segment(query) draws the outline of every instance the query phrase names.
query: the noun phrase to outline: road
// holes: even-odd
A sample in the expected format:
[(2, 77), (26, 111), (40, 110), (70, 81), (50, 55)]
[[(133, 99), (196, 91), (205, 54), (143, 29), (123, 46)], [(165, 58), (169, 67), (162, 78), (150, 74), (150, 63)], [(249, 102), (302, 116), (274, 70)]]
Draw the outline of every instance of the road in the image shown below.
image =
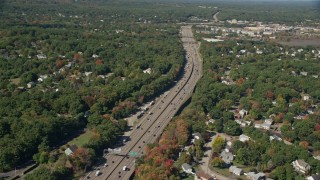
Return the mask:
[[(221, 137), (221, 134), (216, 134), (212, 137), (212, 141), (209, 142), (205, 144), (205, 147), (206, 151), (204, 152), (204, 156), (200, 162), (200, 167), (202, 170), (204, 172), (208, 174), (216, 179), (221, 180), (229, 180), (230, 178), (220, 174), (216, 172), (211, 170), (209, 167), (209, 163), (211, 156), (212, 149), (211, 147), (212, 143), (217, 136), (220, 135)], [(224, 140), (226, 137), (227, 136), (223, 136)]]
[[(181, 29), (181, 38), (186, 54), (186, 63), (182, 77), (170, 90), (167, 94), (161, 97), (149, 111), (146, 116), (142, 117), (141, 122), (135, 127), (130, 136), (130, 141), (126, 142), (121, 148), (121, 153), (117, 155), (113, 154), (109, 154), (105, 157), (108, 165), (107, 167), (99, 167), (101, 173), (99, 176), (95, 176), (95, 171), (90, 172), (86, 177), (86, 179), (108, 179), (112, 180), (119, 179), (129, 179), (134, 172), (136, 158), (128, 156), (131, 151), (136, 152), (143, 156), (143, 147), (147, 144), (155, 142), (160, 136), (167, 125), (180, 108), (191, 96), (198, 80), (201, 78), (202, 66), (198, 52), (199, 44), (194, 40), (191, 26), (183, 26)], [(124, 165), (128, 169), (123, 170)]]
[(217, 15), (221, 12), (219, 11), (213, 15), (214, 22), (218, 22), (218, 20)]

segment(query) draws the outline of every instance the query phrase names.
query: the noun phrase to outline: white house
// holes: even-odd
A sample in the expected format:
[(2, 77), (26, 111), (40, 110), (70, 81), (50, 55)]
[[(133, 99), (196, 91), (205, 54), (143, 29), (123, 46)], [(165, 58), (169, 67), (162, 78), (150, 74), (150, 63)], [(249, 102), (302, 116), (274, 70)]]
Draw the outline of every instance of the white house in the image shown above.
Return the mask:
[(271, 126), (273, 122), (273, 120), (271, 119), (267, 119), (263, 122), (265, 123), (259, 124), (255, 124), (255, 128), (265, 129), (266, 130), (270, 130)]
[(246, 174), (248, 179), (253, 180), (264, 180), (265, 178), (265, 174), (260, 172), (258, 173), (252, 172), (250, 172)]
[(320, 180), (320, 175), (313, 175), (306, 178), (308, 180)]
[(150, 68), (143, 70), (143, 73), (146, 73), (151, 74), (151, 68)]
[(191, 135), (195, 138), (193, 139), (201, 140), (202, 139), (202, 135), (198, 132), (194, 133)]
[(250, 137), (246, 135), (242, 134), (239, 136), (239, 139), (241, 142), (245, 142), (250, 140)]
[(303, 160), (304, 159), (298, 159), (300, 160), (296, 160), (292, 162), (292, 164), (294, 168), (297, 172), (299, 172), (303, 174), (307, 174), (310, 170), (311, 169), (310, 165)]
[(300, 75), (307, 76), (308, 74), (308, 72), (300, 72)]
[(192, 168), (189, 164), (185, 163), (181, 165), (183, 171), (189, 174), (195, 174), (192, 172)]
[(271, 141), (275, 140), (279, 141), (283, 141), (281, 140), (283, 139), (275, 135), (271, 135), (273, 136), (269, 136), (269, 140)]
[(239, 113), (241, 117), (241, 119), (245, 118), (243, 117), (248, 114), (248, 111), (243, 109), (242, 108), (239, 112)]
[(243, 174), (243, 170), (239, 168), (236, 166), (230, 166), (229, 168), (229, 172), (230, 172), (238, 176), (241, 176)]
[(98, 58), (99, 56), (95, 54), (93, 54), (92, 57), (94, 58)]
[(303, 94), (305, 95), (302, 95), (303, 100), (306, 101), (310, 100), (311, 96), (307, 94)]
[(228, 150), (223, 150), (220, 155), (220, 156), (225, 163), (226, 165), (230, 165), (234, 159), (234, 157), (232, 153), (228, 152)]
[(86, 77), (90, 76), (93, 72), (86, 72), (84, 73)]
[(79, 148), (75, 145), (73, 145), (71, 146), (65, 150), (65, 154), (68, 156), (73, 155), (73, 153)]
[(29, 88), (29, 89), (35, 86), (35, 83), (34, 82), (31, 82), (27, 83), (27, 88)]
[(38, 79), (37, 78), (38, 82), (42, 82), (49, 77), (47, 76), (49, 75), (44, 74), (46, 75), (40, 75)]
[(48, 57), (44, 54), (39, 54), (37, 55), (36, 55), (39, 60), (42, 59), (46, 59)]

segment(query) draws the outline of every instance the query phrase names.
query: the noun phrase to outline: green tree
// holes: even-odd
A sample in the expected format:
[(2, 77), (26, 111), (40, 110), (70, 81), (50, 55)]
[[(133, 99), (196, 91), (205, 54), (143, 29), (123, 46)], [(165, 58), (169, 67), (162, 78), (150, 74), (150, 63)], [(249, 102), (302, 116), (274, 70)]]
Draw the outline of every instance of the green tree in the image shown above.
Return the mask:
[(221, 152), (221, 151), (225, 145), (225, 141), (224, 140), (221, 136), (217, 136), (212, 143), (212, 148), (213, 152), (217, 152), (217, 153)]
[(242, 131), (239, 124), (238, 124), (234, 121), (227, 121), (224, 126), (223, 131), (229, 135), (236, 136), (240, 135), (242, 132)]

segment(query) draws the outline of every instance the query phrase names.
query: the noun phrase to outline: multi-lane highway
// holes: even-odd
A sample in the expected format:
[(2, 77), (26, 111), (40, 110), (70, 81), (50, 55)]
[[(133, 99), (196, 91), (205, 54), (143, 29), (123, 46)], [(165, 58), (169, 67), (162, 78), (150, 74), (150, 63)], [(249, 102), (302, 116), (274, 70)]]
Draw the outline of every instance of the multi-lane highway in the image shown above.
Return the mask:
[[(107, 162), (107, 167), (100, 167), (100, 172), (99, 176), (95, 176), (95, 170), (85, 177), (88, 179), (108, 179), (112, 180), (121, 179), (129, 179), (134, 171), (135, 162), (135, 158), (129, 156), (129, 152), (136, 152), (143, 156), (143, 147), (147, 144), (155, 142), (169, 122), (186, 100), (190, 98), (197, 82), (201, 78), (202, 66), (200, 62), (200, 58), (198, 52), (199, 45), (195, 42), (191, 28), (191, 26), (183, 26), (181, 29), (181, 37), (184, 48), (186, 52), (186, 62), (182, 76), (175, 86), (170, 89), (169, 92), (162, 96), (142, 118), (137, 126), (135, 126), (130, 136), (129, 141), (124, 144), (121, 148), (121, 152), (117, 155), (113, 154), (109, 154), (105, 157)], [(127, 168), (124, 170), (124, 165)]]

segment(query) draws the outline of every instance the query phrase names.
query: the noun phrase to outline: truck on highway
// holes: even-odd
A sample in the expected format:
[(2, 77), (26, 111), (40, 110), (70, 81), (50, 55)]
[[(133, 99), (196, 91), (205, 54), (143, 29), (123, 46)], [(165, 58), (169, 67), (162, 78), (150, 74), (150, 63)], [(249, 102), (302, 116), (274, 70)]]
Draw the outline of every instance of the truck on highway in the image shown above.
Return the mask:
[(144, 113), (143, 111), (142, 111), (138, 113), (137, 117), (138, 119), (142, 117)]

